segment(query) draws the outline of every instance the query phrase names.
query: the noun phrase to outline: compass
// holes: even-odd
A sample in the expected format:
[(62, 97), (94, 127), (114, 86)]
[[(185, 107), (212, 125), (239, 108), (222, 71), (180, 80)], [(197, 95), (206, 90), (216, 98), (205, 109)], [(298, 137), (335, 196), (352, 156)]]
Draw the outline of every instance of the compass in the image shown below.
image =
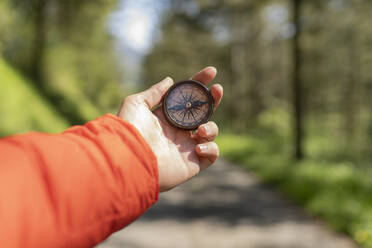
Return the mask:
[(169, 123), (178, 128), (188, 130), (193, 130), (202, 124), (208, 122), (213, 113), (213, 98), (208, 88), (201, 83), (193, 80), (185, 80), (187, 81), (182, 81), (175, 84), (169, 89), (164, 98), (162, 104), (163, 111)]

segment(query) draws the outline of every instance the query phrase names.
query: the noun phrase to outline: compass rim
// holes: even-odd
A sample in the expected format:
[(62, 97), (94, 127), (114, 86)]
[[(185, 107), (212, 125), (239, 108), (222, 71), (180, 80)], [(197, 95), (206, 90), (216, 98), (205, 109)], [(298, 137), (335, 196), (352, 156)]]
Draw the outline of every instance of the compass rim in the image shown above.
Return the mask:
[[(214, 106), (214, 101), (211, 93), (207, 86), (198, 81), (189, 79), (190, 80), (186, 80), (180, 81), (171, 86), (168, 90), (163, 98), (162, 103), (162, 109), (165, 116), (168, 122), (173, 126), (180, 129), (187, 130), (195, 130), (201, 125), (208, 122), (213, 114)], [(180, 86), (186, 84), (190, 84), (198, 87), (202, 89), (205, 93), (208, 98), (210, 105), (209, 103), (208, 111), (205, 117), (195, 124), (191, 126), (185, 126), (181, 125), (175, 121), (171, 118), (166, 105), (167, 105), (166, 102), (171, 92), (176, 88)]]

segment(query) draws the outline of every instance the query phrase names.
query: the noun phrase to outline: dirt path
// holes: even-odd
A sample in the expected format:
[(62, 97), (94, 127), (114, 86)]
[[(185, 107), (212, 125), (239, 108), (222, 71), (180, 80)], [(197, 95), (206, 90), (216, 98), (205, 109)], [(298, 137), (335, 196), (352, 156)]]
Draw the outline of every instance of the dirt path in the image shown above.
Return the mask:
[(224, 248), (343, 248), (355, 248), (354, 243), (344, 236), (333, 233), (320, 223), (308, 217), (297, 207), (282, 198), (272, 190), (260, 184), (258, 180), (238, 167), (221, 159), (214, 166), (186, 184), (172, 191), (161, 195), (159, 202), (142, 217), (124, 230), (115, 234), (98, 248), (117, 248), (121, 247), (132, 248)]

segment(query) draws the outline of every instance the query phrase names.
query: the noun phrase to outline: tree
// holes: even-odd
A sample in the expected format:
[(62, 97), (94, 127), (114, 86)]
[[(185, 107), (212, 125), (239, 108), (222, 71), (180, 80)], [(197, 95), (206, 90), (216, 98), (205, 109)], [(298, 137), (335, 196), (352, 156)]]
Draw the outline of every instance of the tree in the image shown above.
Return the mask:
[(301, 71), (302, 59), (302, 55), (300, 46), (301, 26), (300, 18), (301, 12), (302, 0), (292, 0), (293, 8), (293, 21), (295, 29), (295, 33), (293, 39), (292, 49), (293, 63), (292, 89), (293, 95), (294, 121), (294, 139), (295, 157), (298, 161), (304, 157), (303, 141), (304, 135), (303, 114), (303, 109), (302, 94), (303, 96), (302, 87)]
[(110, 111), (116, 105), (120, 98), (120, 86), (121, 76), (114, 52), (114, 45), (107, 29), (107, 18), (116, 5), (116, 0), (106, 1), (102, 0), (86, 1), (61, 0), (8, 0), (5, 6), (18, 16), (7, 26), (12, 25), (17, 32), (10, 33), (4, 26), (0, 31), (1, 36), (10, 37), (3, 42), (1, 49), (2, 54), (11, 64), (19, 69), (30, 78), (41, 95), (54, 106), (56, 110), (69, 120), (71, 124), (78, 124), (95, 117), (102, 112)]

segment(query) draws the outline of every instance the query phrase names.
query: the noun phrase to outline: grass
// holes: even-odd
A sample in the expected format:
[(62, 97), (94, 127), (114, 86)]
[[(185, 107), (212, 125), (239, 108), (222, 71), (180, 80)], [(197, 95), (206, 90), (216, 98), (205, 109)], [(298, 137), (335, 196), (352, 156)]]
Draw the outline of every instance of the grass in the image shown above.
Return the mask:
[[(225, 134), (218, 138), (217, 142), (223, 156), (258, 174), (264, 181), (278, 188), (289, 197), (304, 207), (310, 213), (326, 220), (333, 229), (349, 234), (355, 241), (363, 247), (372, 247), (372, 170), (366, 167), (359, 166), (349, 161), (332, 161), (319, 158), (307, 159), (301, 162), (294, 162), (288, 157), (291, 152), (289, 146), (284, 143), (283, 138), (273, 135), (248, 136)], [(311, 140), (312, 145), (318, 141)]]
[(0, 57), (0, 98), (2, 103), (0, 106), (0, 115), (1, 119), (0, 132), (0, 136), (3, 136), (30, 131), (58, 132), (64, 130), (68, 125), (67, 121), (62, 117), (38, 94), (37, 90), (33, 88), (29, 81), (23, 77)]

